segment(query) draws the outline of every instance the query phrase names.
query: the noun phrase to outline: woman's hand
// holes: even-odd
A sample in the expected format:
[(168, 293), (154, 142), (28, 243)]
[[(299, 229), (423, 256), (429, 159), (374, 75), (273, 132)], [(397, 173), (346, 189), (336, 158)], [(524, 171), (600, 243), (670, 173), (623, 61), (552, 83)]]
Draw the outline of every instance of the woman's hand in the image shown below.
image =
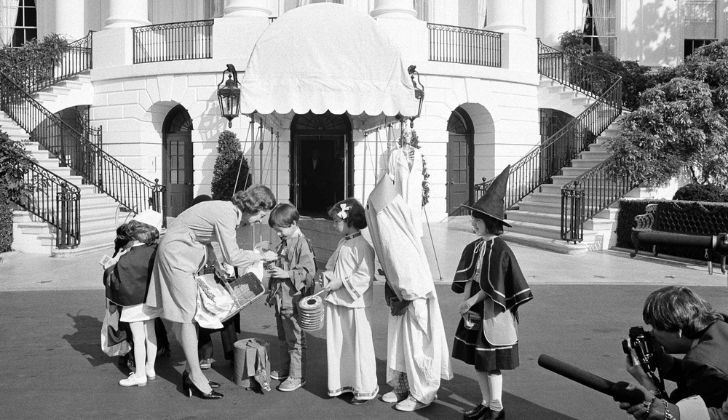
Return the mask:
[(271, 249), (269, 241), (260, 241), (254, 246), (254, 250), (259, 252), (262, 253)]
[(290, 278), (290, 273), (280, 267), (275, 266), (271, 266), (267, 271), (272, 278), (277, 278), (281, 279), (286, 278)]
[(278, 259), (278, 254), (272, 251), (269, 250), (267, 251), (262, 252), (261, 256), (261, 260), (266, 261), (274, 261)]
[(324, 284), (325, 284), (324, 288), (327, 292), (331, 292), (337, 290), (343, 286), (343, 281), (340, 279), (333, 276), (333, 272), (329, 271), (325, 271), (322, 275), (324, 279)]

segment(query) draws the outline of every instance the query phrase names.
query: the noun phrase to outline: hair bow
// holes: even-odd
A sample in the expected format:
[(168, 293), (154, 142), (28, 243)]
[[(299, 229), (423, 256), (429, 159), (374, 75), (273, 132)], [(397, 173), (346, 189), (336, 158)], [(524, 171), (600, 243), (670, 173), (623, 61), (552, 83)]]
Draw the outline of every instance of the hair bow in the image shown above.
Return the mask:
[(342, 203), (341, 205), (340, 203), (341, 210), (337, 213), (337, 217), (338, 217), (343, 220), (345, 220), (348, 216), (348, 215), (347, 211), (351, 209), (351, 206), (348, 205), (344, 203)]

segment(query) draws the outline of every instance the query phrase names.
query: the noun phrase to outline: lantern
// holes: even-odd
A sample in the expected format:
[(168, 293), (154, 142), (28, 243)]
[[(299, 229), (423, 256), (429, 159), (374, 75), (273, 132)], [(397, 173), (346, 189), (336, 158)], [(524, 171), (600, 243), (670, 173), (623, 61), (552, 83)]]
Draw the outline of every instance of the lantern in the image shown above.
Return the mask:
[[(238, 116), (240, 107), (240, 83), (238, 82), (236, 68), (231, 64), (227, 64), (227, 68), (223, 73), (221, 82), (218, 85), (217, 94), (222, 115), (224, 118), (228, 119), (229, 123), (228, 127), (232, 127), (232, 119)], [(224, 78), (227, 74), (227, 80)]]

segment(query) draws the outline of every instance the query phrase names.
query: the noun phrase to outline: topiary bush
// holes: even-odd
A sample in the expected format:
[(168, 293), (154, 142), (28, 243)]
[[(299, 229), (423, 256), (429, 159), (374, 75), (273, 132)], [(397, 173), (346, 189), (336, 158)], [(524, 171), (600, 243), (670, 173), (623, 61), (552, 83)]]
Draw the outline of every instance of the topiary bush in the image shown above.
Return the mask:
[(710, 185), (696, 184), (688, 184), (678, 189), (674, 195), (672, 200), (711, 202), (728, 202), (728, 190), (716, 185)]
[[(218, 155), (215, 161), (213, 176), (211, 187), (212, 194), (212, 198), (216, 200), (230, 200), (233, 194), (237, 191), (242, 190), (251, 185), (252, 180), (249, 174), (249, 168), (247, 160), (244, 158), (240, 147), (240, 143), (235, 133), (225, 130), (219, 136), (217, 149)], [(237, 178), (237, 187), (235, 187), (236, 183)]]

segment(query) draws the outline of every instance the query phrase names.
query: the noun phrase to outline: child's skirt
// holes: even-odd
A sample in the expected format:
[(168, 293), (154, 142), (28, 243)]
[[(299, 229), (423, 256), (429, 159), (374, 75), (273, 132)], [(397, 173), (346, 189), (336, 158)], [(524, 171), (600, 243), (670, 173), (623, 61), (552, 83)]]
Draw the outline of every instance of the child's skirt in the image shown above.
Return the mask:
[(156, 308), (143, 303), (141, 304), (122, 307), (120, 318), (120, 321), (125, 322), (139, 322), (151, 320), (159, 317), (161, 313), (160, 308)]
[(497, 346), (489, 344), (484, 336), (481, 323), (481, 328), (467, 329), (464, 326), (464, 320), (461, 319), (457, 329), (454, 341), (452, 357), (474, 366), (477, 371), (509, 370), (514, 369), (519, 366), (518, 344), (503, 346)]

